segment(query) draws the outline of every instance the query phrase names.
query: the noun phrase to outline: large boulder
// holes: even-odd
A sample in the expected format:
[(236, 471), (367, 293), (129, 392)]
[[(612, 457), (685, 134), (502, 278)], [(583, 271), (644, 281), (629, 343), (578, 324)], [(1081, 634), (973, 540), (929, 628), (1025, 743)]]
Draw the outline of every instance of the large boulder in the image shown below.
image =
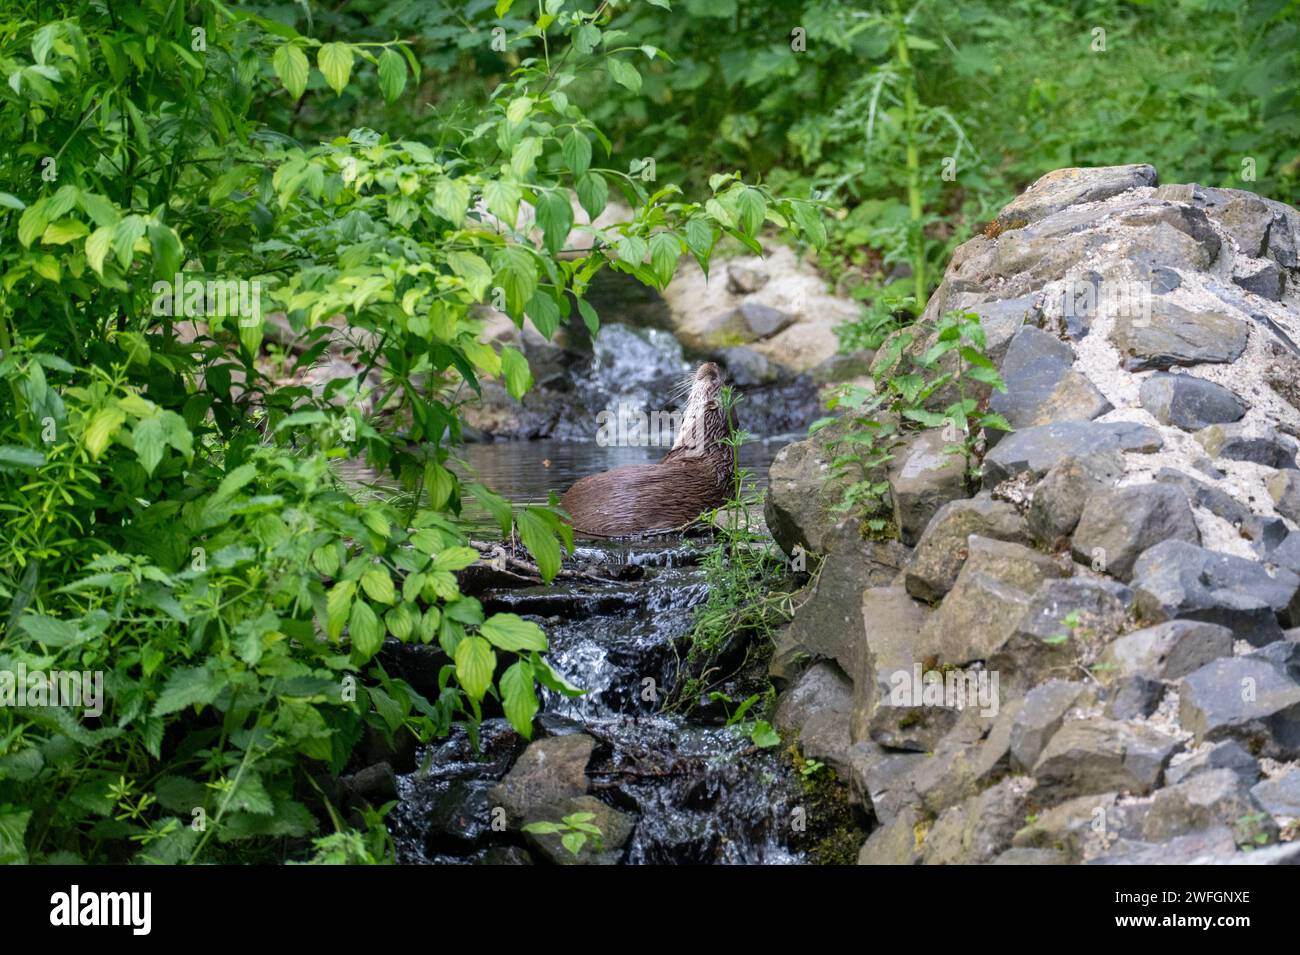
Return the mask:
[(914, 545), (937, 511), (946, 503), (966, 496), (967, 470), (965, 455), (952, 450), (941, 429), (928, 429), (908, 438), (902, 446), (894, 450), (888, 473), (888, 479), (895, 523), (901, 540), (908, 546)]
[(905, 571), (905, 585), (908, 592), (918, 599), (933, 602), (942, 598), (953, 586), (968, 554), (967, 541), (971, 535), (1019, 543), (1030, 543), (1025, 520), (1012, 504), (981, 494), (972, 499), (953, 501), (940, 508), (923, 531)]
[(805, 553), (826, 554), (841, 545), (859, 540), (860, 519), (835, 508), (841, 503), (848, 480), (832, 474), (831, 463), (838, 454), (834, 443), (845, 435), (849, 426), (847, 421), (841, 420), (823, 428), (807, 439), (787, 445), (778, 452), (770, 467), (764, 509), (766, 524), (779, 546), (788, 554), (795, 555), (797, 547)]
[(1043, 797), (1060, 799), (1115, 790), (1141, 794), (1149, 793), (1160, 784), (1165, 766), (1180, 744), (1177, 739), (1141, 724), (1092, 718), (1068, 721), (1053, 735), (1033, 768), (1033, 776), (1038, 782), (1038, 794)]
[(1155, 452), (1163, 446), (1163, 439), (1153, 428), (1131, 422), (1062, 421), (1019, 430), (1002, 439), (985, 458), (983, 483), (986, 488), (992, 488), (1008, 478), (1027, 473), (1031, 479), (1039, 479), (1066, 457), (1111, 450), (1138, 452)]
[(1072, 551), (1076, 559), (1123, 580), (1129, 580), (1137, 557), (1158, 542), (1174, 540), (1199, 545), (1201, 537), (1186, 495), (1178, 488), (1166, 484), (1150, 483), (1113, 488), (1103, 488), (1093, 493), (1086, 503), (1073, 537)]
[(1230, 657), (1213, 661), (1183, 678), (1179, 685), (1180, 723), (1199, 742), (1237, 739), (1255, 753), (1285, 759), (1300, 758), (1300, 683), (1274, 664), (1264, 659), (1244, 657)]

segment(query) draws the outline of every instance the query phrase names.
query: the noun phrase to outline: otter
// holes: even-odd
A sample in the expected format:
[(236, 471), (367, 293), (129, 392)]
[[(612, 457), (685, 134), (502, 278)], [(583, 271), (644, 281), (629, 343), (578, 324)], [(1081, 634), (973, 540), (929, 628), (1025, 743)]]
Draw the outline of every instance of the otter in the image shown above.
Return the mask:
[(733, 449), (724, 442), (733, 424), (719, 402), (724, 379), (718, 365), (710, 362), (700, 365), (694, 376), (680, 431), (671, 450), (657, 463), (623, 466), (578, 480), (563, 496), (560, 503), (575, 530), (595, 537), (618, 537), (680, 530), (697, 520), (703, 512), (722, 506), (731, 496), (734, 477)]

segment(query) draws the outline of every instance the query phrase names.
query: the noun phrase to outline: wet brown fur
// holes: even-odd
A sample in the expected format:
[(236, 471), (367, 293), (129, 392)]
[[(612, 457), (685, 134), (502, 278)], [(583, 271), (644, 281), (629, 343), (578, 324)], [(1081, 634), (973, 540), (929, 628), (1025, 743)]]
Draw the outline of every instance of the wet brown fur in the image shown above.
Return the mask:
[(703, 512), (723, 505), (731, 496), (733, 477), (732, 449), (722, 442), (729, 430), (718, 399), (723, 383), (719, 368), (708, 362), (697, 371), (678, 443), (658, 463), (623, 466), (578, 480), (562, 497), (561, 506), (571, 517), (575, 529), (591, 536), (616, 537), (676, 530), (693, 523)]

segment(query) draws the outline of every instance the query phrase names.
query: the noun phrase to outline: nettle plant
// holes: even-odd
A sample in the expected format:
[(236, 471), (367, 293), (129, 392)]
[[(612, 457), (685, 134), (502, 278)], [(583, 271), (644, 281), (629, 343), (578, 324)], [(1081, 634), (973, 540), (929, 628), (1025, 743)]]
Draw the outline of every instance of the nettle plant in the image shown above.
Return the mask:
[[(817, 208), (719, 174), (702, 204), (616, 168), (607, 142), (563, 92), (582, 71), (631, 87), (648, 49), (620, 49), (607, 7), (580, 13), (555, 0), (512, 43), (535, 51), (490, 97), (471, 128), (447, 120), (429, 141), (395, 141), (367, 128), (313, 146), (284, 133), (310, 99), (371, 90), (396, 102), (420, 68), (401, 43), (324, 42), (222, 3), (143, 0), (120, 9), (91, 0), (56, 3), (12, 3), (0, 30), (0, 226), (0, 512), (0, 591), (12, 607), (0, 620), (0, 671), (103, 671), (107, 701), (98, 719), (64, 708), (0, 706), (0, 860), (186, 861), (299, 855), (323, 818), (346, 832), (317, 778), (342, 772), (362, 734), (434, 736), (500, 711), (528, 737), (541, 687), (577, 694), (546, 662), (547, 638), (537, 625), (511, 614), (486, 615), (456, 575), (479, 559), (459, 513), (471, 495), (532, 553), (544, 578), (554, 577), (572, 533), (552, 507), (516, 507), (453, 469), (462, 403), (493, 377), (518, 398), (533, 382), (523, 353), (481, 343), (483, 301), (551, 335), (566, 321), (600, 322), (583, 293), (605, 266), (662, 287), (687, 253), (704, 265), (723, 233), (754, 249), (765, 223), (824, 239)], [(265, 355), (265, 324), (187, 294), (159, 309), (159, 296), (192, 280), (258, 283), (258, 314), (277, 314), (301, 347), (292, 371), (305, 371), (330, 348), (356, 369), (317, 388), (271, 373), (285, 358)], [(386, 641), (436, 643), (444, 659), (432, 701), (386, 672), (379, 655)], [(334, 462), (355, 457), (395, 476), (408, 491), (398, 503), (367, 498), (335, 476)], [(612, 184), (632, 207), (626, 222), (603, 228), (575, 225), (575, 202), (592, 219), (606, 209)], [(561, 254), (576, 228), (579, 251)]]
[[(988, 358), (985, 334), (977, 313), (949, 312), (934, 326), (913, 325), (889, 337), (876, 361), (873, 387), (854, 384), (842, 387), (828, 402), (828, 409), (841, 411), (839, 415), (820, 419), (810, 427), (810, 434), (835, 423), (839, 429), (828, 442), (835, 452), (828, 480), (842, 482), (841, 498), (833, 509), (862, 517), (865, 531), (874, 536), (891, 535), (889, 484), (884, 474), (896, 447), (911, 430), (942, 427), (946, 441), (945, 453), (962, 455), (969, 480), (977, 479), (979, 454), (984, 429), (1012, 430), (1003, 416), (987, 411), (987, 402), (978, 397), (991, 389), (1006, 390), (994, 363)], [(922, 334), (934, 342), (922, 352), (914, 347)]]

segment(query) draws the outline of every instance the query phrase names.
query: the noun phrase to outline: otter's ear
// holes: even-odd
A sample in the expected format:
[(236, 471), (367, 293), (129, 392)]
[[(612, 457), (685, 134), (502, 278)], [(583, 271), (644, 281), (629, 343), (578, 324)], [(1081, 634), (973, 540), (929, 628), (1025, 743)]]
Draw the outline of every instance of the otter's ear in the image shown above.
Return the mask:
[(715, 411), (719, 410), (719, 405), (718, 401), (714, 399), (710, 399), (707, 404), (707, 410), (711, 411)]

